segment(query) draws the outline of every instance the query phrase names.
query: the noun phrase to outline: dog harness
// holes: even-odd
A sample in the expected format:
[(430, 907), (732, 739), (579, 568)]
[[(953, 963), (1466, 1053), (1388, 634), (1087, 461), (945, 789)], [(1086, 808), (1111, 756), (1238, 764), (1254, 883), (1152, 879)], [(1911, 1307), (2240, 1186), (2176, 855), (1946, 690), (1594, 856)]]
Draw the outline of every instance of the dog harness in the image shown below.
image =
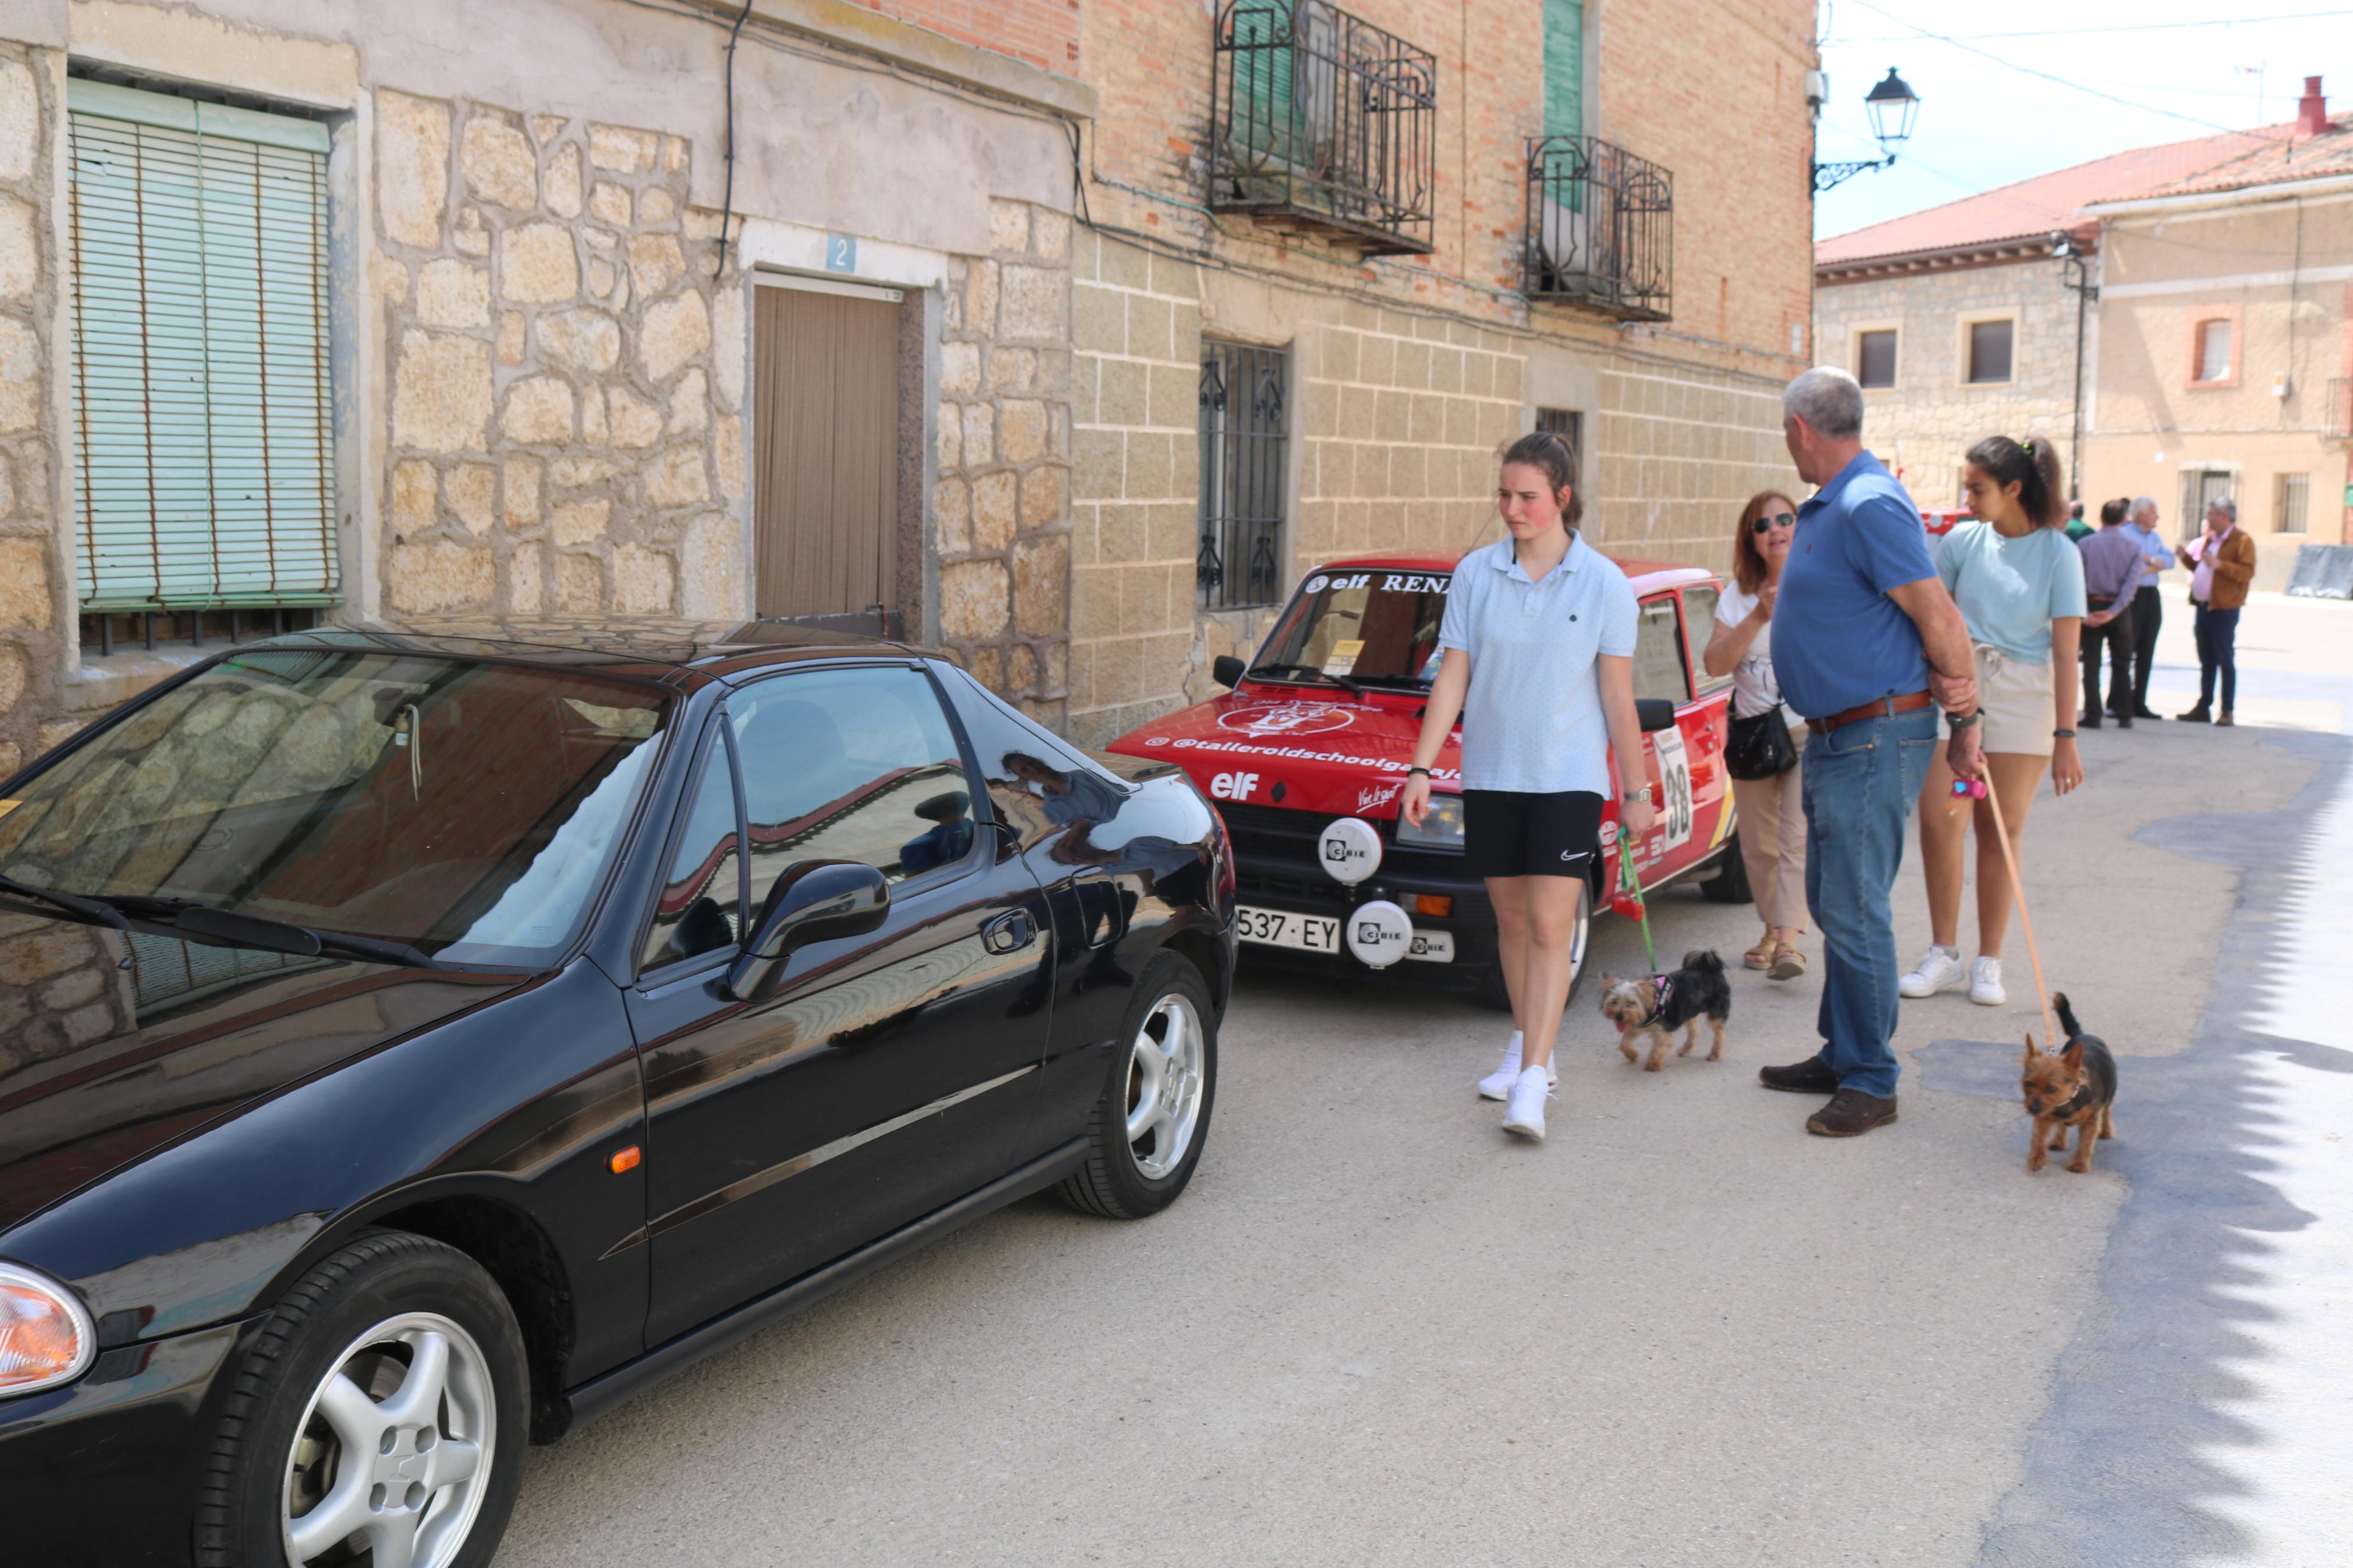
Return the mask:
[(1659, 1023), (1662, 1018), (1671, 1002), (1672, 991), (1672, 976), (1665, 974), (1655, 974), (1650, 977), (1653, 994), (1649, 1012), (1637, 1026), (1647, 1026)]

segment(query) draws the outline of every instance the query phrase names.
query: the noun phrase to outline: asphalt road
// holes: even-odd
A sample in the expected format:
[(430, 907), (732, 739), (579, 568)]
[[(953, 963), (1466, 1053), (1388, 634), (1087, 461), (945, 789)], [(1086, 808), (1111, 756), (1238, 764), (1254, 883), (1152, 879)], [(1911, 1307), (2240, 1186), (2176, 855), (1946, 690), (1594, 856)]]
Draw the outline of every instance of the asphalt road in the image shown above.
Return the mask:
[[(2014, 1060), (2037, 1012), (2023, 942), (2012, 934), (2007, 1008), (1947, 996), (1905, 1006), (1901, 1121), (1855, 1142), (1807, 1137), (1808, 1100), (1760, 1090), (1755, 1068), (1810, 1053), (1817, 984), (1737, 973), (1727, 1060), (1673, 1059), (1656, 1076), (1623, 1065), (1588, 986), (1564, 1031), (1562, 1087), (1543, 1147), (1507, 1139), (1471, 1087), (1501, 1046), (1501, 1016), (1380, 979), (1331, 984), (1246, 973), (1223, 1034), (1219, 1097), (1198, 1180), (1169, 1213), (1135, 1226), (1081, 1218), (1041, 1198), (998, 1214), (649, 1394), (533, 1461), (501, 1568), (813, 1563), (2279, 1564), (2353, 1562), (2345, 1432), (2353, 1411), (2353, 1200), (2341, 1141), (2353, 1121), (2353, 995), (2337, 877), (2353, 843), (2353, 606), (2260, 598), (2246, 616), (2238, 730), (2162, 724), (2084, 737), (2089, 785), (2064, 803), (2043, 795), (2026, 838), (2031, 896), (2048, 970), (2122, 1059), (2118, 1131), (2092, 1174), (2027, 1173)], [(1754, 915), (1674, 893), (1655, 906), (1660, 948), (1746, 948)], [(2159, 671), (2160, 709), (2187, 707), (2188, 616), (2177, 599)], [(1595, 932), (1601, 964), (1641, 968), (1638, 934), (1610, 921)], [(1906, 960), (1927, 934), (1915, 865), (1897, 896)]]

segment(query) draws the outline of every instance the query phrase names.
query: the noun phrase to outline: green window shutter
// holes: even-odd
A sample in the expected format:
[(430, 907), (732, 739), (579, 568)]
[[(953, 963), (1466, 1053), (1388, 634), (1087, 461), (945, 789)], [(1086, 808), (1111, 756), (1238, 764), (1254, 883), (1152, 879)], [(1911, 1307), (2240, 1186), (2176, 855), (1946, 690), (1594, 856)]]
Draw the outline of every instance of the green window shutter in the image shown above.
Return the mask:
[(319, 124), (75, 79), (69, 87), (75, 469), (82, 607), (95, 611), (320, 605), (336, 602), (325, 205), (326, 131)]
[(1544, 136), (1582, 136), (1583, 132), (1582, 101), (1584, 0), (1543, 0)]
[(1293, 158), (1295, 135), (1293, 78), (1293, 19), (1289, 0), (1271, 0), (1268, 4), (1237, 8), (1232, 16), (1234, 112), (1244, 146), (1281, 160)]

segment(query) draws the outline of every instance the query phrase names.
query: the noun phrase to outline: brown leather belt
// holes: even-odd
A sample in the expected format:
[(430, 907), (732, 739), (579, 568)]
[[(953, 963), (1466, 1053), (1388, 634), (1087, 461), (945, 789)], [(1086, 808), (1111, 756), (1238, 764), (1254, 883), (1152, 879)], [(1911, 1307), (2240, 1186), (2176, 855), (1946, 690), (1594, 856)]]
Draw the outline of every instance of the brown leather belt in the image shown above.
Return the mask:
[(1931, 697), (1926, 690), (1877, 700), (1827, 717), (1807, 721), (1812, 728), (1820, 732), (1828, 732), (1847, 724), (1865, 720), (1894, 716), (1920, 710), (1930, 705)]

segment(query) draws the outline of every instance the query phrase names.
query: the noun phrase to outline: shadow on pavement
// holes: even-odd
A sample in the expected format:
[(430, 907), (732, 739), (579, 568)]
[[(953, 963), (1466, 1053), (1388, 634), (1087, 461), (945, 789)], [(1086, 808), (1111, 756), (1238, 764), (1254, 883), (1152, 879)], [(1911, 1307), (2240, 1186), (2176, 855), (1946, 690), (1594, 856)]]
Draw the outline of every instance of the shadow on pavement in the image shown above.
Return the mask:
[[(2096, 1166), (2121, 1173), (2130, 1187), (2101, 1264), (2100, 1296), (2058, 1364), (2051, 1401), (2025, 1448), (2026, 1479), (2000, 1504), (1980, 1557), (1989, 1565), (2184, 1563), (2242, 1556), (2257, 1549), (2250, 1533), (2211, 1504), (2246, 1493), (2242, 1480), (2207, 1458), (2217, 1450), (2259, 1448), (2262, 1436), (2222, 1407), (2257, 1392), (2232, 1369), (2273, 1355), (2253, 1331), (2274, 1314), (2239, 1295), (2265, 1281), (2266, 1235), (2299, 1230), (2316, 1220), (2273, 1184), (2279, 1064), (2353, 1073), (2353, 1055), (2243, 1028), (2274, 988), (2296, 982), (2273, 952), (2274, 924), (2315, 816), (2342, 784), (2353, 748), (2343, 737), (2274, 731), (2264, 738), (2326, 765), (2283, 812), (2178, 817), (2144, 826), (2137, 839), (2184, 856), (2239, 867), (2244, 876), (2189, 1049), (2173, 1057), (2137, 1058), (2121, 1039), (2116, 1140), (2098, 1144)], [(1925, 1088), (2016, 1100), (2022, 1042), (1936, 1041), (1920, 1054)], [(2028, 1124), (2022, 1115), (2010, 1136), (2013, 1158), (2024, 1165)], [(2147, 963), (2148, 942), (2119, 943), (2118, 963)], [(2075, 1181), (2055, 1160), (2037, 1180)]]

